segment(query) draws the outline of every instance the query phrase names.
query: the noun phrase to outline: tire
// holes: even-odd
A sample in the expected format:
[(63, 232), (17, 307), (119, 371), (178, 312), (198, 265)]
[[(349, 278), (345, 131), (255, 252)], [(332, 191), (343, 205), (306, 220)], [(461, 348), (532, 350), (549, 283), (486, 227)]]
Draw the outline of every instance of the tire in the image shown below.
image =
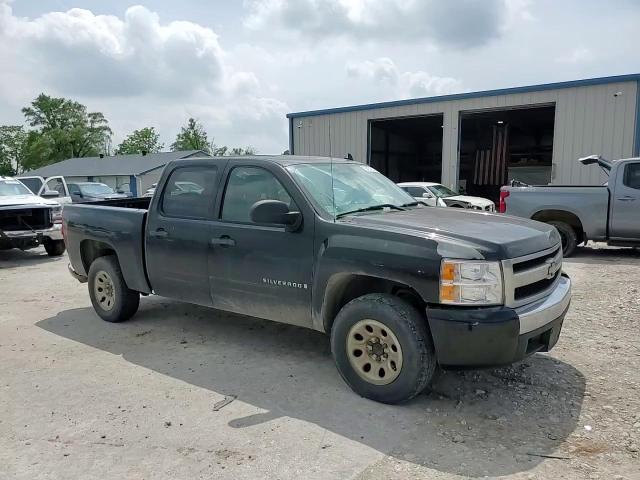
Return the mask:
[(139, 293), (128, 288), (123, 278), (117, 258), (113, 255), (97, 257), (90, 267), (88, 277), (88, 285), (89, 293), (95, 312), (104, 320), (110, 322), (121, 322), (129, 319), (138, 311), (140, 297)]
[(66, 249), (65, 245), (64, 240), (49, 240), (44, 242), (44, 246), (45, 250), (49, 256), (58, 256), (63, 255)]
[[(341, 309), (336, 318), (331, 331), (331, 348), (338, 371), (347, 384), (358, 394), (369, 399), (388, 404), (397, 404), (411, 399), (423, 391), (432, 380), (435, 374), (437, 364), (431, 337), (427, 327), (426, 318), (414, 307), (403, 299), (387, 294), (367, 294), (351, 301)], [(356, 336), (361, 332), (361, 338), (366, 332), (360, 328), (372, 327), (373, 332), (361, 342)], [(381, 345), (388, 354), (382, 361), (376, 360), (375, 356), (381, 352)], [(397, 353), (393, 348), (397, 340), (400, 356), (395, 369), (392, 359), (398, 360)], [(379, 340), (372, 344), (377, 335), (380, 335)], [(371, 365), (366, 372), (367, 361)], [(356, 356), (357, 350), (361, 350), (361, 354)], [(369, 351), (369, 347), (377, 349)], [(380, 377), (383, 370), (385, 375)]]
[(560, 221), (550, 221), (546, 223), (555, 226), (559, 233), (560, 233), (563, 251), (563, 256), (567, 257), (571, 256), (574, 252), (576, 248), (577, 244), (577, 235), (575, 231), (571, 226), (564, 222)]

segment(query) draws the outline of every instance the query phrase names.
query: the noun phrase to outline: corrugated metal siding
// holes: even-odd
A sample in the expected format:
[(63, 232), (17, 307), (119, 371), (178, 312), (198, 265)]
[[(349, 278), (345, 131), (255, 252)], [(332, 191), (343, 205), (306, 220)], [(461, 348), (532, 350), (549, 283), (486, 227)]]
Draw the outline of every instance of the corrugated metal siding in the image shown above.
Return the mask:
[(295, 154), (343, 157), (350, 152), (357, 161), (367, 162), (368, 152), (368, 136), (369, 120), (432, 114), (444, 115), (442, 182), (452, 187), (457, 188), (459, 123), (460, 112), (500, 108), (506, 108), (555, 103), (555, 122), (553, 156), (554, 169), (553, 184), (600, 184), (607, 179), (598, 168), (581, 166), (577, 161), (579, 157), (595, 153), (613, 159), (633, 156), (636, 126), (638, 81), (626, 81), (606, 84), (453, 100), (429, 103), (423, 103), (292, 118), (293, 149)]

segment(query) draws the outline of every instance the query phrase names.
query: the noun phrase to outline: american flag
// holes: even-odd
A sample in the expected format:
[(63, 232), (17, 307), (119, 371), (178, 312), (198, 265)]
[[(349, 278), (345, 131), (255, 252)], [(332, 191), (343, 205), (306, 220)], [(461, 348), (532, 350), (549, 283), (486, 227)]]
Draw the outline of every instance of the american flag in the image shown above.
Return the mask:
[(474, 183), (477, 185), (504, 185), (507, 180), (507, 170), (508, 162), (507, 158), (508, 138), (508, 124), (493, 125), (493, 139), (491, 149), (476, 150), (476, 155), (474, 169)]

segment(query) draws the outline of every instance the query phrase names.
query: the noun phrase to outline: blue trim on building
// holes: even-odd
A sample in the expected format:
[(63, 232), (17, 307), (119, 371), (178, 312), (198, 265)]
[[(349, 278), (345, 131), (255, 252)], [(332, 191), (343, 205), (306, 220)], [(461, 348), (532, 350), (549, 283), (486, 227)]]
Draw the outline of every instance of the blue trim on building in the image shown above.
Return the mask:
[(634, 143), (633, 156), (636, 157), (640, 156), (640, 79), (637, 83), (636, 98), (636, 107), (635, 130)]
[(449, 101), (478, 98), (511, 94), (517, 94), (549, 90), (560, 89), (607, 84), (618, 82), (633, 81), (640, 82), (640, 73), (623, 75), (602, 77), (570, 81), (543, 84), (473, 92), (437, 96), (359, 105), (290, 113), (285, 116), (290, 119), (297, 117), (315, 116), (329, 114), (340, 113), (417, 104)]
[(293, 127), (293, 118), (289, 117), (288, 119), (289, 137), (289, 151), (290, 155), (294, 155), (294, 148)]
[(138, 196), (137, 189), (137, 184), (136, 177), (135, 175), (131, 175), (129, 176), (130, 180), (129, 184), (130, 190), (131, 194), (132, 192), (133, 197), (137, 197)]

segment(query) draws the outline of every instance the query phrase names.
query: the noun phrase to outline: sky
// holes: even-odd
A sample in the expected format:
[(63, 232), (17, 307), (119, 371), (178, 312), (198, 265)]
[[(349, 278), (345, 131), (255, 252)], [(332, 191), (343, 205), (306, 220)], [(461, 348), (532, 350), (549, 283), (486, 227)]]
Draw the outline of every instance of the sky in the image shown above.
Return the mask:
[(217, 145), (250, 146), (265, 154), (281, 153), (289, 146), (286, 113), (366, 103), (640, 72), (640, 52), (637, 27), (640, 23), (640, 0), (593, 1), (589, 0), (336, 0), (162, 0), (137, 3), (120, 0), (13, 0), (0, 0), (0, 124), (22, 124), (21, 110), (40, 93), (71, 98), (85, 104), (89, 111), (103, 111), (114, 132), (113, 145), (117, 145), (130, 131), (148, 126), (156, 127), (167, 149), (188, 117), (198, 118)]

